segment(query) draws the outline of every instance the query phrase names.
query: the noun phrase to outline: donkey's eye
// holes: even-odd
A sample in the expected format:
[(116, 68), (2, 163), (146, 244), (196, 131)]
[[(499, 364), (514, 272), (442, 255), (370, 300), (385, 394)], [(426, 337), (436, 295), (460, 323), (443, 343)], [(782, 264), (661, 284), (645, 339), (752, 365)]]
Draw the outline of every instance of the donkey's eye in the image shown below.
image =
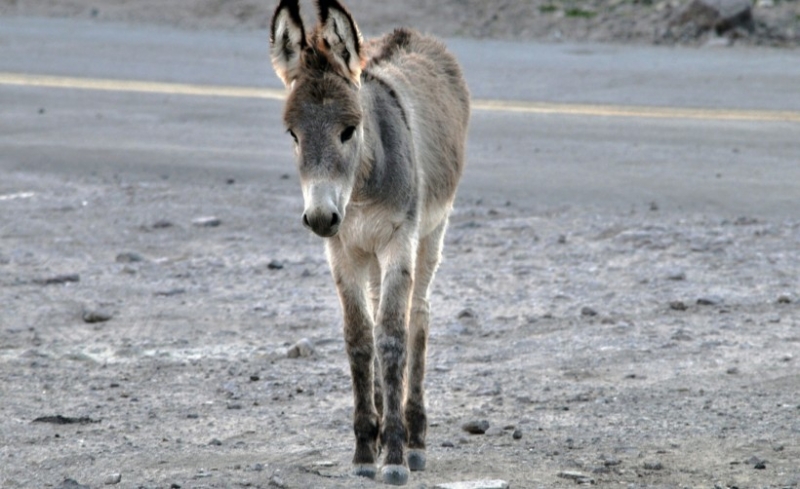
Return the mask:
[(343, 144), (352, 138), (357, 127), (353, 126), (349, 126), (342, 132), (340, 137)]
[(295, 143), (299, 144), (299, 141), (295, 133), (290, 129), (288, 132), (291, 136), (293, 139)]

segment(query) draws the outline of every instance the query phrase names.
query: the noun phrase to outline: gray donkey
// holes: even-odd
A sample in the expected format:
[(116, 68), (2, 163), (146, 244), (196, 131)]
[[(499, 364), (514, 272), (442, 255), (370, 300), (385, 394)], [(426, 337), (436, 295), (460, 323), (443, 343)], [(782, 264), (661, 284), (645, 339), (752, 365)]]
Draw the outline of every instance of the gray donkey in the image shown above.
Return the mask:
[(437, 40), (403, 28), (365, 43), (349, 11), (336, 0), (317, 0), (319, 24), (307, 35), (301, 19), (298, 0), (280, 0), (271, 23), (270, 52), (275, 71), (289, 89), (283, 120), (294, 141), (305, 207), (302, 223), (325, 240), (327, 256), (343, 310), (345, 344), (350, 364), (354, 394), (355, 474), (372, 478), (377, 476), (377, 460), (381, 448), (386, 454), (380, 477), (386, 484), (405, 485), (411, 470), (424, 470), (427, 423), (424, 396), (425, 361), (429, 323), (429, 288), (440, 259), (444, 233), (464, 164), (465, 142), (469, 118), (469, 93), (457, 61)]

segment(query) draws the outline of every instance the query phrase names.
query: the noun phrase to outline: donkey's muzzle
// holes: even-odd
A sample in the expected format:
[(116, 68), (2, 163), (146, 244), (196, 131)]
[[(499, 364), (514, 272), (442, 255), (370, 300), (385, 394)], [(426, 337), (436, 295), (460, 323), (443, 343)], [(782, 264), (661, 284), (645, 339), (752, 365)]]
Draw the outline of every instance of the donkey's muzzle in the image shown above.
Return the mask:
[(302, 218), (304, 226), (311, 230), (320, 237), (332, 237), (338, 232), (341, 221), (341, 217), (337, 211), (318, 208), (304, 213)]

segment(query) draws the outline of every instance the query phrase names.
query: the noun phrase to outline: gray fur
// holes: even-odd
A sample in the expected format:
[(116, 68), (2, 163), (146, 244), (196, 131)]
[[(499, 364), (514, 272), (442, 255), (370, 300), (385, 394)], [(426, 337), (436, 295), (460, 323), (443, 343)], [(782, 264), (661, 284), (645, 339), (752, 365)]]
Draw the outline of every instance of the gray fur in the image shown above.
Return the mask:
[[(345, 342), (353, 381), (356, 449), (353, 461), (356, 474), (373, 476), (380, 447), (385, 455), (382, 477), (387, 484), (406, 484), (409, 465), (407, 456), (410, 449), (413, 470), (425, 469), (425, 436), (427, 428), (424, 393), (425, 362), (430, 313), (429, 288), (439, 262), (446, 225), (463, 167), (470, 97), (457, 62), (439, 41), (402, 28), (377, 40), (363, 42), (351, 14), (336, 0), (319, 0), (321, 23), (306, 37), (297, 21), (297, 0), (282, 0), (276, 11), (271, 36), (273, 65), (290, 90), (284, 114), (285, 124), (294, 137), (305, 204), (304, 224), (325, 240), (327, 254), (343, 310)], [(295, 46), (286, 40), (301, 39)]]

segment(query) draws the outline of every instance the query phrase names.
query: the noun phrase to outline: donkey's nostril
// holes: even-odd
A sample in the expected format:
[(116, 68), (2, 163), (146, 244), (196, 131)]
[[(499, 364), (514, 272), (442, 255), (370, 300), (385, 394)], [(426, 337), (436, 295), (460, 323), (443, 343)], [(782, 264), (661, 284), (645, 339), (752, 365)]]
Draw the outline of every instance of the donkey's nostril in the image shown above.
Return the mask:
[(307, 214), (304, 213), (302, 217), (303, 222), (304, 226), (309, 227), (310, 229), (310, 225)]
[(332, 228), (340, 223), (340, 217), (338, 213), (334, 212), (332, 215), (331, 219), (331, 223), (330, 224)]

